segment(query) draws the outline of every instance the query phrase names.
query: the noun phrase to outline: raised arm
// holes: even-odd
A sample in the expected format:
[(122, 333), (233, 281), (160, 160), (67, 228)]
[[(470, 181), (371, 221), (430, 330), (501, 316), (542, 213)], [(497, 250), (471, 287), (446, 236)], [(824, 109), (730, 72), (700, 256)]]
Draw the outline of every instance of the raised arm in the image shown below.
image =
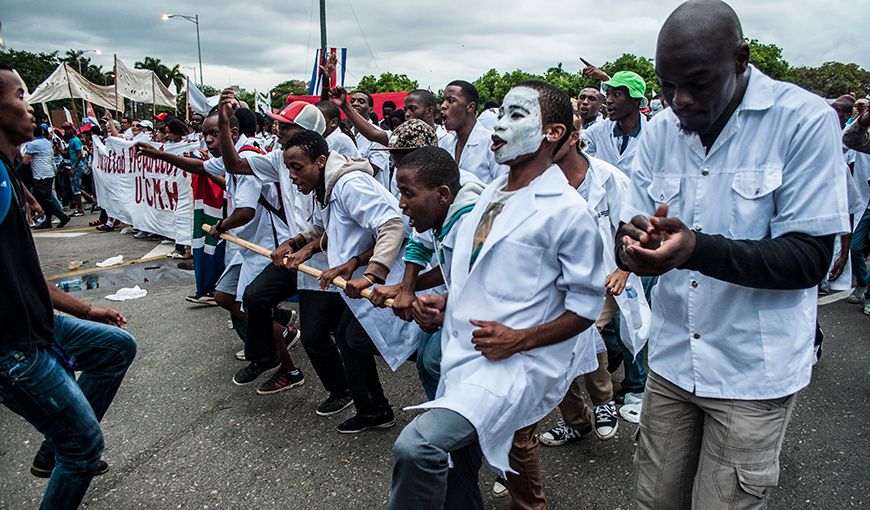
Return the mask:
[(340, 108), (354, 127), (366, 138), (372, 141), (387, 146), (389, 141), (386, 132), (371, 123), (350, 106), (347, 100), (347, 93), (345, 89), (339, 87), (330, 90), (330, 100)]
[(229, 118), (233, 116), (235, 111), (240, 106), (232, 89), (226, 89), (222, 92), (220, 102), (218, 108), (218, 121), (219, 141), (226, 171), (234, 174), (253, 175), (251, 168), (247, 161), (239, 156), (235, 148), (235, 143), (233, 142)]

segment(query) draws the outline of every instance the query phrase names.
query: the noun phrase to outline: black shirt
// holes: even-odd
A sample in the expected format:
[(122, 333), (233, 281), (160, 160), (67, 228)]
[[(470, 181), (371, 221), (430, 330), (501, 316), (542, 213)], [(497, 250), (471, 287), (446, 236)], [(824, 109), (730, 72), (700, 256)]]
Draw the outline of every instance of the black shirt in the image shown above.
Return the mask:
[(26, 201), (19, 181), (6, 158), (0, 155), (0, 163), (6, 168), (0, 169), (0, 187), (11, 187), (11, 203), (5, 217), (0, 219), (0, 354), (12, 350), (28, 351), (36, 347), (52, 345), (54, 341), (53, 328), (53, 310), (47, 285), (40, 266), (39, 259), (26, 217), (25, 207)]

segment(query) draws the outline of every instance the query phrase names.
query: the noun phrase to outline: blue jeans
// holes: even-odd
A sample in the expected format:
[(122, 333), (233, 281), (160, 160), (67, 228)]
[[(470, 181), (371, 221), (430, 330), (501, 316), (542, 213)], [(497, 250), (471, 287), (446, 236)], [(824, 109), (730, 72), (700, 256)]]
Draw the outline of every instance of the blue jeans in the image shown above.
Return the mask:
[[(445, 509), (480, 510), (484, 508), (478, 482), (478, 472), (483, 459), (475, 427), (466, 418), (451, 410), (435, 407), (414, 418), (401, 432), (393, 448), (395, 460), (393, 471), (392, 486), (387, 505), (388, 510), (440, 510)], [(453, 464), (452, 470), (448, 468), (448, 453)]]
[[(11, 351), (0, 354), (0, 400), (7, 407), (24, 418), (46, 437), (48, 444), (55, 452), (55, 465), (42, 501), (41, 509), (73, 509), (78, 508), (98, 467), (104, 444), (99, 422), (115, 395), (136, 351), (136, 344), (132, 336), (123, 330), (102, 324), (55, 315), (55, 341), (58, 347), (33, 349), (27, 352)], [(82, 371), (78, 381), (73, 377), (73, 370)]]
[(850, 247), (851, 256), (852, 272), (856, 279), (858, 285), (867, 288), (864, 295), (864, 299), (870, 299), (870, 272), (868, 272), (865, 260), (865, 254), (867, 250), (867, 242), (868, 230), (870, 230), (870, 207), (864, 211), (864, 212), (855, 227), (852, 236)]
[(70, 176), (70, 183), (71, 191), (73, 195), (81, 195), (81, 181), (84, 171), (83, 167), (78, 167)]
[(433, 333), (420, 332), (419, 339), (416, 362), (419, 378), (428, 400), (434, 400), (440, 377), (440, 367), (442, 354), (441, 349), (441, 328)]

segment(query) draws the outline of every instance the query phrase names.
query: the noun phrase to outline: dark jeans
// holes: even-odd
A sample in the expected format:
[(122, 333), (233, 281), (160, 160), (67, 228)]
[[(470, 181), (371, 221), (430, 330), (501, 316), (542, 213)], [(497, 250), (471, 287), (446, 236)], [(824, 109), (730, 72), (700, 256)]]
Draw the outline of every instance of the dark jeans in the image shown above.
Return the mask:
[(642, 393), (646, 384), (647, 372), (645, 361), (647, 348), (645, 345), (632, 362), (632, 353), (622, 342), (620, 337), (619, 326), (620, 315), (616, 314), (612, 320), (602, 329), (601, 334), (607, 348), (608, 360), (608, 371), (613, 374), (623, 362), (625, 376), (620, 385), (621, 392)]
[(343, 366), (342, 359), (333, 337), (346, 305), (338, 293), (307, 290), (299, 290), (299, 301), (301, 342), (318, 376), (322, 382), (326, 390), (333, 394), (348, 393), (348, 385)]
[[(104, 445), (99, 423), (112, 401), (136, 353), (136, 341), (127, 332), (110, 326), (63, 316), (55, 316), (55, 340), (72, 364), (71, 368), (65, 367), (64, 359), (53, 348), (37, 348), (27, 352), (11, 351), (0, 354), (0, 398), (5, 406), (21, 416), (43, 434), (55, 453), (56, 462), (42, 501), (41, 509), (73, 509), (78, 508), (98, 467)], [(74, 379), (72, 370), (82, 371), (78, 381)]]
[(273, 334), (273, 308), (284, 299), (297, 293), (297, 273), (270, 263), (245, 289), (243, 297), (244, 310), (247, 316), (247, 323), (245, 345), (245, 356), (248, 361), (265, 365), (273, 365), (278, 363), (279, 356), (274, 343)]
[[(300, 291), (299, 295), (301, 342), (314, 368), (326, 389), (332, 393), (346, 393), (348, 384), (342, 367), (342, 360), (335, 343), (330, 336), (338, 324), (345, 306), (339, 294), (314, 291)], [(270, 365), (277, 363), (279, 358), (274, 344), (272, 327), (273, 317), (272, 309), (285, 299), (297, 293), (297, 273), (270, 263), (245, 289), (243, 300), (247, 321), (245, 335), (245, 356), (248, 361)]]
[(48, 178), (46, 179), (38, 179), (34, 180), (33, 187), (34, 196), (45, 212), (46, 221), (50, 222), (53, 216), (56, 216), (62, 220), (67, 217), (56, 198), (54, 197), (52, 187), (54, 178)]
[(344, 303), (344, 310), (339, 321), (336, 331), (336, 339), (343, 363), (345, 373), (358, 415), (367, 417), (380, 415), (389, 409), (389, 403), (384, 394), (383, 389), (380, 383), (375, 360), (375, 355), (379, 353), (364, 329), (348, 306)]

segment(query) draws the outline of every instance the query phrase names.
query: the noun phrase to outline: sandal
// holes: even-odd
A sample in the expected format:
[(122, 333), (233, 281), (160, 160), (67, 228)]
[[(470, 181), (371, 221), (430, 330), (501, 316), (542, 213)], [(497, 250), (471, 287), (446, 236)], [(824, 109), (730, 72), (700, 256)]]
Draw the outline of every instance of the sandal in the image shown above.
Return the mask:
[(95, 220), (88, 223), (89, 226), (93, 226), (95, 227), (101, 225), (103, 225), (103, 222), (99, 220)]

